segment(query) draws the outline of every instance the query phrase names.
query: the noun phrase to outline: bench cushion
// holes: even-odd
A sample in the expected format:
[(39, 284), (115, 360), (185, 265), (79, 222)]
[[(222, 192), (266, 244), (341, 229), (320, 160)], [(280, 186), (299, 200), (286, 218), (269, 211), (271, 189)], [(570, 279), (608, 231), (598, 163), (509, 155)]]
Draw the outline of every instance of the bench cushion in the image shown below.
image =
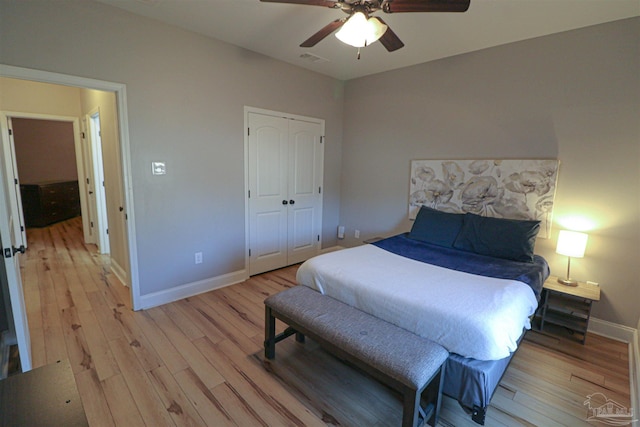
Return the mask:
[(311, 289), (300, 285), (274, 295), (264, 300), (267, 306), (320, 336), (329, 342), (387, 375), (412, 388), (419, 389), (427, 383), (449, 356), (448, 350), (436, 343), (408, 331)]

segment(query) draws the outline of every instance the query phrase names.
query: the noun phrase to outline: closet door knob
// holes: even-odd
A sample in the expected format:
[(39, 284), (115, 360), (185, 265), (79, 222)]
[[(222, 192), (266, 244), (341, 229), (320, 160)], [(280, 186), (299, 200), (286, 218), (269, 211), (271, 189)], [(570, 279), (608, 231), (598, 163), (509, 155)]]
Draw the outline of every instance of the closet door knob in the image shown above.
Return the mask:
[(288, 201), (287, 200), (283, 200), (282, 203), (283, 205), (287, 205), (288, 203)]
[(292, 205), (296, 203), (295, 202), (294, 200), (290, 200), (289, 203), (290, 204)]

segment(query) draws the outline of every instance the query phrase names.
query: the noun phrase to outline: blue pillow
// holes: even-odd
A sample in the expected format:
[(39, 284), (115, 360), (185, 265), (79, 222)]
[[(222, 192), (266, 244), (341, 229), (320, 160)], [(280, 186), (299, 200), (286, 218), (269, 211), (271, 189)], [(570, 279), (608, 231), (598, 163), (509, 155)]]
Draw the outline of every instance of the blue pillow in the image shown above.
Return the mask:
[(417, 240), (432, 244), (451, 248), (463, 225), (464, 215), (444, 212), (423, 206), (421, 206), (408, 237)]
[(453, 245), (454, 248), (494, 257), (524, 262), (533, 262), (535, 240), (540, 227), (540, 221), (534, 220), (517, 220), (500, 218), (484, 217), (466, 212), (462, 228)]

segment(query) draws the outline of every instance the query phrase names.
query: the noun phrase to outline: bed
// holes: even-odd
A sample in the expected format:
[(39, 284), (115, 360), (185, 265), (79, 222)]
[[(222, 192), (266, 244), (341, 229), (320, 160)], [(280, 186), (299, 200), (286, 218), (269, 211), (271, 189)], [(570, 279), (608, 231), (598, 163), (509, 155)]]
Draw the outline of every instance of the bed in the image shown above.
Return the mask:
[(487, 406), (523, 335), (530, 326), (530, 319), (537, 307), (543, 283), (549, 274), (548, 263), (532, 251), (540, 223), (534, 220), (517, 220), (485, 217), (469, 213), (463, 214), (449, 213), (422, 207), (418, 213), (411, 231), (369, 244), (320, 255), (303, 263), (297, 273), (297, 282), (444, 346), (451, 354), (447, 362), (443, 393), (457, 400), (471, 414), (474, 421), (483, 425)]

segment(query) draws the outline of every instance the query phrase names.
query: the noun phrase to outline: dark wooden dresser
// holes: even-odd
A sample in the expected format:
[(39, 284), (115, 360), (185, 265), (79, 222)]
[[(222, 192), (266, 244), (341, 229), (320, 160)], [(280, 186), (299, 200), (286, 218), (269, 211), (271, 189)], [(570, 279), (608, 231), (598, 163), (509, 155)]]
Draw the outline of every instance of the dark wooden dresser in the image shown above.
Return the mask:
[(81, 212), (80, 205), (78, 181), (50, 181), (46, 182), (21, 184), (21, 191), (22, 203), (26, 227), (43, 227), (64, 220), (78, 216)]

